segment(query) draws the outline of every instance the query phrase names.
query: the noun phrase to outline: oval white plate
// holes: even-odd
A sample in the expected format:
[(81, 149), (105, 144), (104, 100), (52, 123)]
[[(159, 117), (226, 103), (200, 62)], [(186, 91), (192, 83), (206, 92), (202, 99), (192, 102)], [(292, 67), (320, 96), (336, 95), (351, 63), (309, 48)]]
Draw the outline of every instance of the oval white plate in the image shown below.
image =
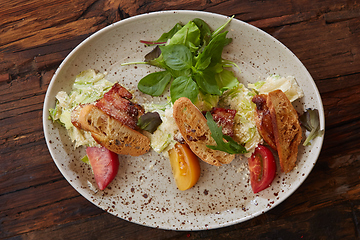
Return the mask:
[[(169, 161), (153, 151), (140, 157), (120, 156), (120, 167), (118, 175), (106, 190), (97, 192), (88, 185), (95, 185), (92, 173), (88, 166), (80, 161), (85, 152), (85, 148), (75, 149), (65, 131), (60, 125), (48, 120), (48, 109), (54, 107), (56, 93), (61, 90), (70, 91), (75, 77), (78, 73), (89, 68), (108, 73), (106, 78), (111, 81), (118, 81), (130, 89), (136, 90), (137, 82), (146, 74), (155, 69), (144, 65), (119, 66), (122, 62), (143, 61), (144, 55), (152, 49), (141, 44), (138, 40), (155, 40), (164, 32), (168, 32), (178, 21), (184, 24), (195, 18), (201, 18), (214, 30), (227, 21), (228, 17), (211, 13), (194, 11), (166, 11), (141, 15), (126, 19), (104, 28), (85, 40), (70, 53), (57, 70), (48, 88), (43, 109), (43, 125), (47, 145), (56, 165), (67, 180), (80, 194), (99, 207), (120, 218), (143, 225), (165, 229), (184, 230), (198, 230), (218, 228), (242, 222), (265, 212), (282, 202), (298, 188), (308, 175), (316, 162), (321, 149), (323, 138), (318, 138), (308, 147), (300, 147), (297, 166), (290, 174), (284, 174), (279, 171), (271, 187), (257, 194), (253, 194), (250, 187), (246, 159), (238, 157), (231, 164), (217, 167), (201, 162), (202, 172), (199, 182), (192, 189), (182, 192), (177, 189), (173, 180)], [(319, 110), (322, 130), (324, 126), (324, 116), (321, 98), (314, 82), (307, 70), (291, 51), (270, 35), (246, 23), (233, 19), (227, 28), (229, 37), (233, 38), (233, 42), (224, 50), (223, 58), (237, 62), (243, 73), (236, 73), (240, 82), (245, 84), (263, 79), (272, 74), (295, 76), (306, 96), (294, 103), (296, 109), (301, 113), (307, 108), (315, 108)], [(139, 91), (135, 91), (135, 98), (147, 101), (150, 97), (144, 97)]]

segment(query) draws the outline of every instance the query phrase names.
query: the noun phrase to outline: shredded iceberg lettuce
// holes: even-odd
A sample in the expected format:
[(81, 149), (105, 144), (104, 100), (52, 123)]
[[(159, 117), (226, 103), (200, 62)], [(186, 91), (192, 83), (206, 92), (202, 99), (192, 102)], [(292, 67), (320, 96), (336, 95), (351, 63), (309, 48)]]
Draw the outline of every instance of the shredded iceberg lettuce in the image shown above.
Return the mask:
[(200, 92), (198, 95), (197, 100), (195, 103), (196, 107), (201, 111), (209, 111), (218, 104), (219, 100), (219, 96), (218, 95), (204, 94)]
[(171, 107), (171, 101), (169, 97), (168, 100), (166, 102), (162, 103), (152, 103), (154, 102), (147, 103), (143, 103), (142, 105), (144, 108), (146, 113), (147, 112), (153, 112), (164, 111), (169, 108)]
[(175, 121), (173, 117), (173, 110), (172, 105), (168, 105), (166, 109), (164, 110), (156, 110), (159, 114), (161, 118), (162, 122), (159, 126), (156, 131), (149, 135), (151, 147), (153, 148), (153, 150), (159, 153), (164, 153), (166, 156), (168, 151), (169, 150), (174, 147), (175, 143), (176, 145), (176, 141), (174, 138), (175, 135), (178, 134), (179, 130)]
[(304, 96), (303, 90), (300, 88), (295, 79), (295, 77), (291, 76), (286, 77), (282, 77), (278, 75), (272, 75), (267, 78), (266, 81), (261, 81), (257, 82), (254, 84), (248, 84), (248, 87), (255, 90), (261, 94), (267, 94), (272, 91), (279, 89), (283, 91), (290, 101), (291, 102), (292, 102)]
[(255, 115), (256, 105), (252, 102), (252, 98), (254, 94), (242, 84), (240, 83), (237, 87), (225, 92), (221, 99), (219, 104), (223, 107), (228, 107), (237, 111), (234, 120), (234, 140), (241, 144), (244, 144), (246, 149), (249, 152), (244, 155), (246, 156), (251, 156), (258, 144), (263, 141), (256, 127), (255, 120)]
[(98, 145), (92, 137), (90, 133), (86, 131), (80, 130), (73, 126), (71, 122), (71, 113), (74, 108), (80, 104), (91, 103), (103, 97), (104, 94), (112, 88), (113, 83), (105, 79), (105, 74), (101, 73), (96, 73), (94, 70), (90, 69), (84, 71), (77, 75), (71, 91), (69, 95), (64, 91), (57, 92), (56, 99), (56, 103), (55, 108), (49, 108), (49, 118), (61, 124), (66, 128), (71, 139), (75, 144), (75, 148), (83, 145), (90, 146), (96, 146)]

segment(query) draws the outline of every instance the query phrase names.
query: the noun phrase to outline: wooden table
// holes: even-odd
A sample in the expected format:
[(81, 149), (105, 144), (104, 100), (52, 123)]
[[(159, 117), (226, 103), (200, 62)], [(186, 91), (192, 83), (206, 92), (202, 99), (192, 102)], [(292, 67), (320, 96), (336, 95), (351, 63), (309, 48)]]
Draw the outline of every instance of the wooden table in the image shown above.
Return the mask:
[[(360, 39), (360, 3), (355, 1), (306, 0), (300, 1), (278, 0), (271, 1), (199, 0), (148, 1), (110, 0), (1, 0), (0, 7), (0, 238), (21, 239), (354, 239), (360, 237)], [(46, 146), (42, 126), (42, 112), (44, 97), (49, 83), (57, 67), (70, 51), (91, 34), (110, 24), (132, 16), (148, 12), (174, 9), (188, 9), (212, 12), (235, 17), (262, 29), (278, 39), (297, 55), (312, 75), (322, 96), (326, 118), (326, 133), (323, 148), (317, 163), (309, 176), (297, 191), (281, 204), (265, 214), (243, 223), (220, 229), (195, 232), (168, 231), (141, 226), (115, 217), (95, 206), (74, 190), (57, 169)]]

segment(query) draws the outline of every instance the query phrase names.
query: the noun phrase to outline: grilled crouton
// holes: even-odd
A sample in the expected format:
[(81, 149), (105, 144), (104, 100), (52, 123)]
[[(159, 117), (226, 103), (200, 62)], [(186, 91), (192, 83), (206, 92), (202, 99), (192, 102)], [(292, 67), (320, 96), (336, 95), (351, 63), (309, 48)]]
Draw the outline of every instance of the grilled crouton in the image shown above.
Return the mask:
[(226, 153), (218, 150), (212, 150), (205, 145), (216, 145), (215, 140), (211, 136), (211, 132), (207, 124), (207, 120), (199, 110), (188, 98), (182, 97), (177, 100), (174, 104), (173, 109), (173, 116), (181, 134), (186, 142), (189, 146), (192, 151), (202, 160), (212, 165), (219, 166), (222, 164), (228, 164), (234, 159), (235, 155)]
[(284, 93), (280, 90), (276, 90), (269, 93), (267, 99), (267, 105), (269, 109), (272, 121), (275, 142), (280, 162), (281, 170), (286, 173), (291, 171), (295, 167), (298, 153), (298, 147), (301, 141), (302, 137), (302, 132), (298, 117), (297, 111), (294, 108)]
[(123, 123), (107, 114), (92, 104), (88, 104), (86, 105), (80, 105), (73, 110), (71, 119), (74, 126), (90, 132), (93, 138), (101, 145), (105, 147), (109, 150), (118, 154), (137, 156), (144, 154), (150, 150), (150, 142), (148, 138), (139, 132), (129, 127)]

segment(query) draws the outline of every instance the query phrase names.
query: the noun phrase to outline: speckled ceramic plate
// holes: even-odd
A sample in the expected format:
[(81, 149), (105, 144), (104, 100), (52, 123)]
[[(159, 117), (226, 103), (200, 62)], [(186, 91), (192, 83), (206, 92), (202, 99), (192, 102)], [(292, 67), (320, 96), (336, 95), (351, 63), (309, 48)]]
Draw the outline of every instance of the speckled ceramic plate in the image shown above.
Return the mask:
[[(70, 53), (57, 70), (49, 86), (45, 99), (43, 115), (44, 132), (49, 150), (58, 168), (71, 185), (82, 195), (97, 206), (118, 217), (139, 224), (163, 229), (186, 230), (199, 230), (219, 228), (248, 220), (271, 209), (283, 201), (296, 190), (309, 174), (317, 159), (322, 145), (323, 138), (318, 138), (308, 147), (300, 147), (297, 166), (290, 174), (284, 174), (279, 171), (271, 187), (257, 194), (253, 194), (249, 182), (249, 175), (246, 158), (237, 157), (231, 164), (217, 167), (201, 162), (202, 173), (199, 182), (192, 189), (182, 192), (177, 189), (173, 179), (169, 161), (153, 151), (140, 157), (120, 156), (120, 169), (114, 181), (103, 191), (94, 191), (95, 182), (90, 169), (79, 159), (86, 154), (84, 148), (75, 149), (65, 131), (61, 126), (48, 120), (48, 109), (54, 106), (56, 93), (61, 90), (69, 91), (76, 75), (82, 71), (91, 68), (101, 72), (107, 72), (107, 80), (118, 81), (130, 89), (136, 90), (136, 84), (144, 75), (155, 69), (144, 65), (119, 66), (122, 62), (143, 61), (144, 55), (152, 49), (138, 42), (141, 40), (155, 40), (164, 32), (168, 31), (178, 22), (184, 23), (197, 17), (205, 20), (213, 30), (227, 21), (228, 17), (211, 13), (192, 11), (167, 11), (141, 15), (123, 20), (107, 27), (94, 34), (83, 42)], [(224, 51), (224, 58), (236, 62), (243, 71), (236, 73), (240, 82), (245, 84), (263, 79), (272, 74), (289, 75), (295, 76), (306, 96), (294, 103), (297, 110), (302, 113), (306, 108), (317, 108), (320, 113), (321, 128), (324, 128), (324, 118), (322, 102), (315, 84), (307, 70), (291, 51), (271, 36), (256, 28), (239, 20), (233, 19), (227, 29), (233, 41)], [(135, 97), (141, 101), (150, 100), (135, 90)]]

